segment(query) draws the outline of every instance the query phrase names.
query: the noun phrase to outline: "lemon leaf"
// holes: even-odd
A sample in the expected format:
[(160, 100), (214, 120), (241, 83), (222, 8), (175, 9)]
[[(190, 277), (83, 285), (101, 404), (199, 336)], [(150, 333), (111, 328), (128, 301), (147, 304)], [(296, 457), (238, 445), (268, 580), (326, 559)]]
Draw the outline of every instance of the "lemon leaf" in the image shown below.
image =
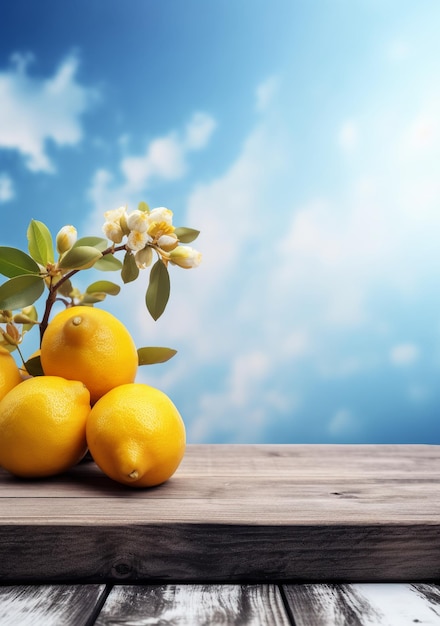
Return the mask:
[(106, 239), (98, 237), (89, 236), (87, 237), (83, 237), (77, 240), (73, 247), (77, 247), (88, 246), (93, 247), (102, 252), (108, 247), (108, 243)]
[(121, 272), (121, 277), (124, 283), (125, 284), (134, 281), (138, 277), (139, 273), (139, 269), (134, 258), (134, 256), (131, 251), (127, 251), (124, 257), (123, 264)]
[(24, 323), (22, 328), (23, 332), (24, 333), (30, 330), (34, 325), (38, 323), (38, 313), (35, 307), (36, 306), (30, 305), (32, 306), (24, 307), (21, 312), (21, 313), (25, 315), (31, 320), (33, 320), (33, 324), (32, 322), (26, 323)]
[(97, 281), (88, 286), (85, 293), (91, 294), (100, 293), (100, 292), (105, 294), (114, 296), (119, 294), (120, 290), (120, 286), (110, 281), (101, 280), (103, 281)]
[(44, 223), (36, 220), (31, 220), (27, 230), (28, 247), (30, 255), (36, 262), (45, 267), (50, 263), (54, 263), (54, 253), (52, 237), (48, 228)]
[(38, 355), (31, 358), (26, 361), (24, 365), (28, 373), (32, 376), (43, 376), (44, 372), (41, 363), (40, 356)]
[(181, 243), (185, 243), (186, 244), (190, 243), (196, 239), (200, 233), (198, 230), (185, 227), (177, 227), (174, 232), (177, 237)]
[(0, 310), (16, 310), (33, 304), (43, 293), (45, 285), (43, 278), (32, 274), (17, 276), (4, 283), (0, 287)]
[(177, 352), (176, 350), (170, 348), (164, 347), (142, 347), (137, 350), (138, 356), (138, 362), (139, 366), (143, 365), (147, 365), (161, 363), (165, 362), (172, 358)]
[(103, 256), (97, 260), (93, 268), (102, 271), (118, 271), (122, 269), (122, 262), (111, 254), (106, 254), (108, 255)]
[(98, 293), (90, 294), (85, 294), (82, 300), (82, 304), (87, 305), (92, 305), (101, 302), (106, 298), (106, 294), (102, 292), (96, 292)]
[(146, 305), (150, 314), (155, 321), (161, 316), (165, 309), (169, 298), (170, 290), (170, 282), (168, 270), (164, 263), (159, 259), (153, 266), (150, 273), (149, 285), (146, 294)]
[(57, 292), (62, 295), (69, 298), (73, 290), (73, 286), (70, 280), (68, 279), (64, 281), (63, 282), (60, 287), (57, 288)]
[(94, 247), (90, 246), (81, 246), (77, 247), (73, 247), (64, 254), (62, 256), (59, 262), (59, 268), (64, 269), (72, 270), (75, 269), (86, 269), (92, 267), (96, 261), (102, 257), (102, 253)]
[(28, 255), (20, 250), (12, 247), (0, 246), (0, 273), (9, 278), (16, 276), (27, 274), (39, 274), (40, 269), (36, 262)]

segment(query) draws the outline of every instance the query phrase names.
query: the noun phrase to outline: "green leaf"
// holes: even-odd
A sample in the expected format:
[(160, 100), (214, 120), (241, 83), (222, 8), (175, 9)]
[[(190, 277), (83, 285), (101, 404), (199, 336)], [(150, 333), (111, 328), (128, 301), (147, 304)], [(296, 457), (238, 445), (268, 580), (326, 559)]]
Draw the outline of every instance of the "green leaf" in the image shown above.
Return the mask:
[(28, 373), (32, 376), (43, 376), (44, 372), (41, 364), (41, 360), (39, 355), (31, 358), (26, 361), (24, 365)]
[(94, 247), (90, 246), (80, 246), (78, 247), (73, 247), (62, 256), (59, 262), (59, 268), (71, 270), (75, 269), (86, 269), (92, 267), (98, 259), (102, 258), (102, 253)]
[(168, 270), (164, 263), (159, 259), (153, 266), (150, 273), (149, 285), (146, 294), (146, 305), (150, 314), (155, 321), (161, 316), (165, 309), (169, 298), (170, 290), (170, 282)]
[(87, 237), (83, 237), (77, 240), (73, 247), (77, 247), (88, 246), (93, 247), (102, 252), (107, 249), (108, 243), (106, 239), (98, 237), (89, 236)]
[[(32, 306), (24, 307), (21, 312), (32, 320), (33, 320), (36, 325), (38, 322), (38, 313), (35, 307), (36, 306), (30, 305)], [(22, 329), (23, 329), (23, 333), (28, 332), (32, 327), (33, 329), (34, 324), (30, 323), (24, 323)]]
[(137, 265), (133, 254), (129, 251), (127, 251), (124, 257), (123, 264), (121, 272), (121, 277), (124, 283), (125, 284), (134, 281), (138, 277), (139, 273), (139, 269)]
[(180, 242), (186, 244), (190, 243), (196, 239), (200, 233), (198, 230), (184, 227), (177, 227), (174, 232)]
[(28, 246), (31, 257), (38, 263), (44, 267), (46, 267), (48, 263), (54, 263), (54, 254), (52, 237), (49, 230), (45, 224), (36, 220), (31, 220), (27, 232)]
[(14, 277), (0, 286), (0, 310), (16, 310), (33, 304), (43, 293), (45, 285), (44, 281), (41, 277), (34, 275), (29, 274), (15, 277)]
[(71, 279), (64, 280), (60, 287), (57, 288), (57, 293), (66, 297), (69, 297), (73, 290), (73, 286), (70, 280)]
[(88, 305), (93, 305), (93, 304), (101, 302), (106, 298), (106, 294), (102, 292), (98, 292), (100, 293), (90, 294), (85, 294), (82, 300), (81, 304)]
[(102, 271), (118, 271), (122, 269), (122, 262), (111, 254), (108, 254), (97, 260), (93, 268)]
[(112, 282), (103, 280), (99, 281), (93, 283), (86, 288), (86, 293), (90, 294), (101, 293), (114, 296), (119, 294), (120, 290), (120, 286)]
[(164, 347), (145, 347), (137, 349), (138, 357), (138, 362), (139, 366), (143, 365), (147, 365), (161, 363), (165, 362), (172, 358), (177, 352), (176, 350)]
[(150, 211), (149, 205), (146, 202), (142, 201), (138, 203), (138, 210), (142, 212), (146, 212), (149, 213)]
[(26, 274), (39, 274), (40, 269), (36, 262), (28, 255), (20, 250), (12, 247), (0, 246), (0, 273), (9, 278)]

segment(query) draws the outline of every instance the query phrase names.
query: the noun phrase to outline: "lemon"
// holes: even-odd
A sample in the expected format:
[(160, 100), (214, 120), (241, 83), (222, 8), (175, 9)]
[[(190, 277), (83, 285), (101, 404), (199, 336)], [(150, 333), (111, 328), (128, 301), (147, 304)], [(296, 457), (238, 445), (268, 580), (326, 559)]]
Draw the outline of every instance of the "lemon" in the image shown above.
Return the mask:
[(11, 390), (0, 402), (0, 466), (17, 476), (24, 477), (41, 477), (61, 473), (77, 463), (84, 455), (87, 449), (86, 438), (86, 420), (90, 411), (90, 395), (83, 383), (52, 376), (42, 376), (25, 380)]
[(92, 404), (111, 389), (122, 384), (133, 382), (137, 373), (138, 359), (136, 347), (132, 338), (125, 326), (114, 316), (106, 311), (92, 307), (74, 306), (57, 314), (49, 324), (44, 334), (41, 345), (41, 363), (45, 375), (59, 376), (72, 380), (82, 380), (90, 392)]
[(12, 389), (22, 381), (19, 369), (14, 358), (12, 356), (4, 347), (0, 347), (0, 400)]
[(93, 407), (88, 417), (86, 429), (88, 446), (94, 460), (104, 473), (115, 481), (136, 487), (146, 487), (158, 485), (169, 479), (176, 470), (182, 460), (185, 450), (186, 439), (184, 423), (180, 414), (170, 398), (160, 390), (141, 383), (134, 383), (116, 387), (100, 399)]

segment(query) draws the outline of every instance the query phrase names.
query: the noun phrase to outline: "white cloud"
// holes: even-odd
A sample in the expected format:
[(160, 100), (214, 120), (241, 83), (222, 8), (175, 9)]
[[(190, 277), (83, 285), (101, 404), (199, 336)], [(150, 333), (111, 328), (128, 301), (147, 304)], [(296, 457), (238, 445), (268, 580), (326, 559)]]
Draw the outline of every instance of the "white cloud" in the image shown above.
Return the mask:
[[(163, 136), (156, 137), (147, 144), (144, 151), (139, 154), (130, 154), (123, 157), (119, 165), (123, 176), (122, 182), (116, 182), (116, 176), (111, 172), (101, 168), (95, 172), (88, 192), (94, 207), (94, 215), (87, 219), (88, 227), (93, 223), (101, 225), (103, 212), (110, 208), (126, 204), (136, 206), (139, 199), (139, 194), (147, 189), (154, 180), (170, 181), (180, 179), (187, 173), (189, 152), (203, 149), (208, 143), (216, 126), (215, 120), (206, 113), (196, 112), (189, 121), (182, 132), (171, 132)], [(124, 141), (124, 146), (127, 152), (128, 141)]]
[(33, 56), (16, 54), (12, 56), (13, 65), (11, 69), (0, 72), (0, 97), (1, 105), (0, 128), (0, 149), (17, 150), (24, 158), (27, 167), (32, 171), (54, 172), (55, 166), (47, 152), (47, 142), (52, 141), (60, 146), (71, 146), (80, 142), (83, 136), (81, 117), (95, 99), (96, 92), (79, 84), (76, 78), (78, 60), (75, 55), (70, 55), (65, 58), (52, 77), (44, 78), (29, 76), (27, 69)]
[(207, 145), (216, 126), (216, 122), (210, 115), (200, 112), (196, 112), (193, 116), (189, 123), (186, 125), (183, 141), (183, 145), (186, 150), (199, 150), (203, 148)]
[(15, 190), (13, 181), (11, 177), (5, 172), (0, 172), (0, 203), (5, 203), (11, 200), (15, 197)]
[(391, 363), (396, 366), (405, 366), (412, 365), (419, 357), (420, 351), (417, 345), (410, 343), (404, 343), (393, 346), (390, 351), (389, 356)]
[[(205, 441), (219, 439), (256, 441), (274, 420), (290, 419), (304, 399), (301, 383), (314, 377), (325, 385), (338, 378), (360, 376), (363, 371), (383, 366), (384, 345), (389, 345), (389, 333), (396, 321), (395, 308), (380, 304), (384, 292), (390, 302), (396, 294), (410, 294), (421, 288), (423, 277), (432, 272), (433, 259), (439, 260), (437, 234), (440, 226), (438, 174), (435, 167), (426, 169), (426, 151), (409, 153), (403, 158), (400, 150), (417, 116), (407, 115), (397, 119), (386, 110), (383, 117), (396, 123), (389, 129), (378, 114), (358, 114), (362, 122), (362, 156), (350, 172), (351, 178), (337, 177), (325, 186), (320, 179), (304, 188), (297, 169), (299, 147), (295, 143), (286, 112), (280, 115), (277, 101), (262, 111), (257, 125), (243, 141), (238, 157), (216, 179), (195, 186), (187, 201), (186, 224), (202, 230), (196, 245), (204, 254), (202, 266), (187, 273), (171, 267), (172, 285), (170, 305), (155, 327), (155, 343), (178, 344), (185, 361), (169, 361), (166, 373), (148, 375), (150, 381), (172, 394), (173, 388), (200, 386), (191, 401), (190, 440)], [(343, 399), (339, 410), (329, 417), (326, 433), (331, 439), (359, 438), (364, 431), (356, 407), (345, 408)], [(118, 187), (107, 171), (96, 173), (94, 188), (98, 195), (130, 190), (129, 176)], [(420, 354), (415, 344), (398, 344), (388, 354), (394, 365), (411, 364)], [(168, 140), (186, 162), (185, 131), (159, 138)], [(149, 185), (154, 167), (149, 145), (139, 157)], [(341, 137), (347, 149), (356, 145), (361, 128), (355, 123)], [(144, 345), (151, 341), (151, 327), (140, 324), (136, 330)], [(171, 158), (166, 166), (177, 173), (181, 171), (178, 159)], [(133, 186), (144, 175), (132, 173)], [(127, 200), (113, 198), (112, 207)], [(142, 313), (133, 310), (136, 321)]]
[(185, 167), (184, 152), (182, 144), (174, 134), (153, 140), (148, 146), (145, 154), (138, 156), (132, 156), (124, 158), (121, 163), (121, 169), (125, 177), (127, 184), (131, 191), (140, 190), (145, 188), (151, 178), (155, 177), (167, 180), (178, 179), (185, 173)]

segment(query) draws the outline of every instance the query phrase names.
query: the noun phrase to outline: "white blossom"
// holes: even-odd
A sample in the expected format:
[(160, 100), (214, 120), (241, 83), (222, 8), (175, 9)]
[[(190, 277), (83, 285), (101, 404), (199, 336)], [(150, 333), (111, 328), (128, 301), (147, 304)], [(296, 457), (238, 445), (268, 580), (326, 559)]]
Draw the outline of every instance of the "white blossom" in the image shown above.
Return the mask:
[(142, 232), (137, 230), (131, 230), (128, 236), (127, 245), (131, 250), (135, 251), (139, 251), (143, 249), (147, 244), (151, 242), (151, 238), (146, 231)]

